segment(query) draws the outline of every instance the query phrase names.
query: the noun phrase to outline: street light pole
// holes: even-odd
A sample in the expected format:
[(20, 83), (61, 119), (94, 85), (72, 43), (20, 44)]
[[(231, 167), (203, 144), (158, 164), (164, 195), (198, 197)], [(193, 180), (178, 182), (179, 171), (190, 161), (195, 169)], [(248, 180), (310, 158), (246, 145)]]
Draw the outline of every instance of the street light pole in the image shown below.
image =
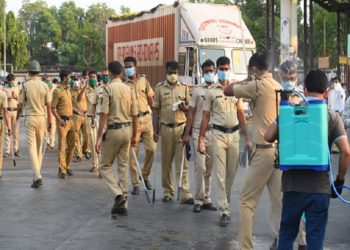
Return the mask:
[(6, 74), (6, 0), (4, 0), (4, 6), (3, 11), (4, 19), (3, 23), (4, 27), (3, 26), (4, 39), (4, 43), (3, 47), (4, 53), (4, 77)]

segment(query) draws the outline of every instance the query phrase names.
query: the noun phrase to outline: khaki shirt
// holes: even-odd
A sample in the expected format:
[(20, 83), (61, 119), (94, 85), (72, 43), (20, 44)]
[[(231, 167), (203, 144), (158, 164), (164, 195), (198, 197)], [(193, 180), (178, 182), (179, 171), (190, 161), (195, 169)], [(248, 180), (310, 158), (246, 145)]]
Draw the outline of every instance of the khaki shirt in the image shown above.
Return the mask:
[(19, 99), (19, 104), (24, 106), (24, 111), (26, 116), (46, 116), (46, 104), (49, 104), (51, 101), (48, 85), (42, 81), (41, 81), (39, 77), (34, 77), (25, 83), (24, 83)]
[(136, 116), (137, 114), (136, 100), (130, 88), (126, 85), (119, 79), (113, 79), (108, 86), (104, 87), (103, 96), (101, 107), (101, 113), (108, 113), (108, 124), (119, 123), (126, 123), (132, 121), (132, 116)]
[(137, 79), (136, 83), (128, 78), (126, 79), (125, 84), (127, 84), (132, 90), (136, 98), (137, 104), (138, 113), (143, 113), (149, 111), (149, 106), (148, 102), (147, 97), (153, 97), (154, 93), (149, 82), (146, 78), (145, 76), (141, 76)]
[(190, 100), (189, 89), (187, 85), (177, 82), (174, 86), (170, 85), (165, 81), (157, 85), (153, 102), (153, 107), (160, 110), (160, 122), (166, 124), (181, 123), (186, 122), (186, 117), (185, 113), (178, 108), (176, 111), (173, 111), (173, 104), (179, 101), (184, 101), (187, 106)]
[(61, 116), (66, 116), (71, 117), (73, 114), (73, 110), (72, 95), (70, 90), (67, 86), (66, 88), (61, 85), (59, 85), (55, 90), (53, 94), (52, 104), (52, 107), (57, 109), (57, 113)]
[(8, 100), (5, 92), (0, 90), (0, 117), (3, 117), (3, 109), (6, 108), (4, 109), (8, 108)]
[(252, 123), (253, 125), (252, 142), (256, 144), (268, 144), (264, 139), (264, 135), (265, 131), (276, 118), (276, 99), (275, 90), (282, 89), (281, 85), (273, 79), (272, 74), (266, 73), (259, 79), (251, 81), (244, 85), (238, 85), (233, 87), (234, 96), (238, 98), (244, 98), (251, 99), (254, 105)]
[[(93, 107), (95, 91), (97, 89), (94, 89), (89, 86), (87, 86), (85, 91), (86, 91), (87, 110), (87, 115), (93, 115), (92, 108)], [(87, 84), (89, 84), (88, 82)]]
[[(2, 90), (5, 92), (8, 99), (8, 108), (17, 108), (18, 101), (19, 95), (19, 88), (18, 86), (10, 87), (6, 86), (4, 86)], [(14, 92), (17, 97), (17, 99), (12, 98), (12, 93)]]
[(87, 110), (87, 104), (86, 95), (82, 95), (81, 100), (78, 102), (77, 98), (81, 90), (79, 89), (73, 89), (72, 91), (71, 89), (72, 98), (73, 108), (80, 110), (78, 111), (86, 112)]
[(105, 86), (109, 86), (107, 85), (101, 85), (99, 86), (95, 89), (93, 101), (93, 105), (96, 105), (96, 114), (99, 114), (101, 111), (101, 104), (103, 96), (103, 91)]
[(213, 87), (209, 89), (206, 96), (203, 111), (210, 111), (211, 123), (217, 125), (227, 128), (232, 128), (238, 125), (237, 110), (243, 110), (243, 103), (242, 99), (238, 99), (235, 97), (229, 97), (224, 95), (224, 88), (219, 84), (221, 83), (216, 83)]
[(196, 108), (196, 110), (193, 122), (193, 128), (196, 129), (200, 129), (202, 118), (203, 110), (206, 97), (208, 90), (212, 88), (215, 84), (209, 86), (205, 83), (202, 83), (202, 84), (195, 86), (192, 91), (192, 95), (189, 104), (192, 108)]

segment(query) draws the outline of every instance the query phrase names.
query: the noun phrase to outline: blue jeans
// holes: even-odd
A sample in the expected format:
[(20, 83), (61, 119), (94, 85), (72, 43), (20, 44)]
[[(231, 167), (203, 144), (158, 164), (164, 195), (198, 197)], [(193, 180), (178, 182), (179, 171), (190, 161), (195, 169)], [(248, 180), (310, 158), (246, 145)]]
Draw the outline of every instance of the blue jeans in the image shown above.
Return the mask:
[(284, 192), (283, 197), (283, 201), (282, 214), (279, 235), (278, 250), (293, 250), (293, 243), (299, 232), (299, 225), (303, 212), (305, 212), (306, 220), (306, 234), (307, 250), (322, 250), (326, 227), (328, 219), (328, 211), (330, 200), (330, 195), (326, 194), (307, 193), (297, 192)]

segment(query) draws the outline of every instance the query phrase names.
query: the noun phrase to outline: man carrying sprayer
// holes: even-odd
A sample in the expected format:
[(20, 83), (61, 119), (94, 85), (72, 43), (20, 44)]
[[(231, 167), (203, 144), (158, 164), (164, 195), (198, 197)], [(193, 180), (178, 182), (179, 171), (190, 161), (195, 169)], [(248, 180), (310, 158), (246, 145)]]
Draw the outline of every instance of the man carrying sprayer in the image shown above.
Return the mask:
[(230, 78), (230, 59), (226, 57), (221, 57), (217, 59), (217, 69), (219, 82), (215, 84), (212, 88), (208, 90), (205, 100), (201, 125), (198, 143), (198, 151), (203, 154), (205, 150), (205, 134), (209, 127), (209, 120), (212, 125), (212, 136), (211, 140), (213, 163), (217, 179), (217, 197), (220, 215), (219, 226), (226, 227), (230, 218), (230, 211), (231, 191), (238, 166), (239, 148), (239, 128), (243, 133), (246, 145), (250, 145), (245, 118), (243, 102), (242, 98), (230, 97), (225, 97), (224, 92), (228, 85)]
[[(47, 130), (50, 131), (52, 126), (51, 119), (51, 101), (48, 86), (43, 82), (41, 80), (39, 76), (41, 70), (39, 62), (34, 60), (30, 62), (28, 68), (29, 74), (31, 79), (24, 84), (20, 94), (17, 111), (17, 121), (19, 120), (23, 106), (25, 113), (25, 125), (27, 132), (27, 138), (29, 154), (32, 162), (32, 166), (34, 174), (32, 188), (37, 188), (43, 185), (41, 173), (42, 161), (42, 144), (46, 129), (46, 123), (47, 125)], [(47, 121), (46, 117), (45, 113), (47, 113)]]
[[(330, 184), (329, 171), (315, 171), (312, 169), (292, 169), (287, 171), (283, 171), (282, 180), (283, 202), (283, 206), (278, 246), (278, 250), (292, 250), (294, 241), (297, 236), (299, 229), (299, 223), (304, 212), (306, 220), (306, 233), (307, 249), (315, 249), (319, 250), (323, 249), (323, 245), (328, 217), (328, 213), (330, 197), (336, 198), (337, 196)], [(348, 166), (350, 162), (350, 150), (347, 135), (342, 121), (338, 113), (328, 109), (328, 148), (329, 150), (334, 142), (339, 150), (339, 169), (337, 177), (334, 184), (338, 193), (341, 195)], [(328, 85), (328, 80), (326, 74), (319, 70), (314, 71), (310, 71), (305, 80), (305, 93), (306, 101), (323, 101), (326, 97)], [(277, 139), (277, 124), (275, 120), (266, 131), (265, 136), (266, 141), (273, 142)], [(281, 126), (281, 133), (286, 133)], [(321, 126), (326, 126), (327, 124), (323, 124), (320, 120)]]
[[(154, 157), (156, 149), (156, 145), (153, 139), (153, 133), (152, 118), (150, 110), (152, 106), (154, 93), (148, 80), (144, 75), (137, 74), (137, 60), (133, 57), (126, 57), (124, 60), (125, 73), (127, 77), (124, 82), (131, 88), (136, 99), (138, 112), (139, 124), (137, 132), (135, 150), (136, 155), (138, 155), (140, 137), (144, 143), (145, 155), (144, 165), (142, 169), (142, 174), (147, 190), (153, 190), (149, 180), (149, 176), (151, 171)], [(139, 194), (139, 190), (140, 182), (136, 164), (134, 157), (131, 154), (130, 159), (130, 170), (131, 180), (133, 187), (131, 194), (135, 195)]]
[[(195, 192), (195, 204), (193, 208), (193, 212), (198, 213), (203, 209), (214, 211), (218, 211), (211, 201), (211, 178), (213, 162), (212, 147), (211, 141), (212, 133), (211, 124), (205, 134), (205, 138), (204, 142), (206, 155), (200, 154), (198, 151), (194, 152)], [(191, 99), (189, 103), (190, 110), (188, 114), (183, 142), (184, 144), (188, 144), (190, 142), (192, 133), (192, 140), (193, 148), (197, 148), (198, 144), (199, 135), (204, 105), (208, 90), (214, 86), (215, 72), (215, 65), (213, 61), (207, 60), (202, 65), (202, 70), (204, 79), (204, 83), (198, 85), (193, 88)]]
[(266, 55), (258, 51), (250, 58), (248, 66), (248, 78), (240, 85), (232, 84), (227, 87), (224, 92), (226, 96), (234, 96), (237, 98), (244, 98), (252, 100), (254, 106), (252, 119), (253, 129), (252, 136), (253, 150), (250, 162), (250, 166), (246, 171), (241, 189), (239, 203), (239, 222), (238, 237), (240, 249), (245, 250), (253, 250), (253, 244), (252, 238), (253, 234), (253, 222), (256, 208), (263, 191), (266, 185), (269, 192), (272, 210), (271, 218), (271, 222), (273, 233), (275, 239), (271, 247), (274, 250), (277, 246), (277, 242), (281, 212), (281, 204), (282, 194), (280, 189), (281, 185), (281, 170), (274, 168), (275, 152), (275, 144), (265, 142), (264, 137), (265, 131), (276, 117), (276, 101), (275, 90), (281, 89), (281, 85), (272, 78), (272, 74), (268, 72), (268, 65)]
[[(108, 64), (108, 69), (110, 73), (111, 80), (109, 86), (104, 87), (101, 109), (96, 148), (97, 153), (102, 152), (100, 170), (103, 178), (113, 195), (114, 199), (114, 205), (111, 211), (111, 215), (113, 219), (118, 215), (127, 215), (128, 178), (130, 149), (130, 144), (135, 147), (135, 142), (138, 123), (136, 101), (131, 89), (121, 81), (122, 66), (118, 61), (113, 61)], [(113, 165), (115, 158), (117, 158), (118, 182), (116, 180)], [(107, 124), (107, 131), (104, 130)]]

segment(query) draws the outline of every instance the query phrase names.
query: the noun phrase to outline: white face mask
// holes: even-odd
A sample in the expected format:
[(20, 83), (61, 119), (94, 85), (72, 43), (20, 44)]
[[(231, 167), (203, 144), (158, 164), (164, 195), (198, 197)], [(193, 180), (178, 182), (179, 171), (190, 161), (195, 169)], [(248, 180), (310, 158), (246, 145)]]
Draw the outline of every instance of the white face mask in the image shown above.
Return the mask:
[(295, 87), (296, 83), (293, 81), (282, 81), (282, 86), (284, 90), (293, 90)]
[(171, 83), (176, 83), (178, 80), (178, 74), (172, 74), (168, 75), (167, 73), (167, 80)]

